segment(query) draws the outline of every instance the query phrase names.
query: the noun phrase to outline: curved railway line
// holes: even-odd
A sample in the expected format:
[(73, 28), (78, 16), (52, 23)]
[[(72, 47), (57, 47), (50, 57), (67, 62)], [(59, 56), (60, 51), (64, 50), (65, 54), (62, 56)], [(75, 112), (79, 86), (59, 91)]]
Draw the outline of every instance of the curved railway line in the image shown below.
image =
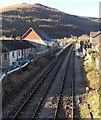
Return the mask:
[[(11, 118), (13, 120), (18, 119), (27, 118), (31, 120), (35, 118), (40, 118), (40, 111), (44, 111), (42, 110), (46, 108), (44, 107), (45, 99), (46, 101), (48, 95), (51, 90), (53, 85), (57, 84), (56, 87), (58, 88), (56, 88), (58, 92), (56, 94), (55, 105), (55, 109), (51, 112), (54, 112), (49, 117), (54, 119), (54, 120), (58, 118), (69, 118), (69, 117), (73, 118), (75, 117), (74, 112), (74, 73), (72, 73), (71, 77), (73, 78), (71, 82), (70, 80), (71, 96), (68, 100), (69, 100), (68, 105), (68, 110), (67, 111), (65, 111), (65, 115), (61, 115), (64, 114), (61, 110), (61, 106), (63, 105), (63, 94), (66, 79), (68, 82), (67, 77), (68, 73), (69, 75), (68, 69), (71, 63), (70, 64), (70, 59), (73, 57), (74, 53), (73, 49), (74, 45), (75, 44), (71, 44), (56, 58), (55, 59), (52, 63), (49, 68), (38, 81), (38, 82), (35, 87), (34, 87), (32, 91), (27, 98), (19, 108), (18, 111), (16, 111), (14, 115), (10, 115), (9, 118)], [(68, 111), (68, 114), (71, 114), (71, 116), (67, 115), (67, 112)], [(69, 105), (72, 107), (69, 107)], [(54, 93), (53, 91), (52, 93)], [(44, 119), (44, 116), (43, 117)]]

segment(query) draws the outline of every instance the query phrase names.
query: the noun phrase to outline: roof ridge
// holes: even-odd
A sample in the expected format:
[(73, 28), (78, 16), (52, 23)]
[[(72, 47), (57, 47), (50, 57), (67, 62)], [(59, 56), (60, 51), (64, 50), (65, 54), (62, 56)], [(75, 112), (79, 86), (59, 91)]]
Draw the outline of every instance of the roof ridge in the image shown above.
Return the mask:
[(26, 31), (22, 37), (23, 39), (23, 36), (24, 36), (31, 30), (35, 31), (39, 37), (43, 40), (51, 41), (51, 39), (44, 31), (39, 29), (35, 27), (31, 27)]
[(36, 47), (32, 45), (32, 44), (25, 40), (2, 40), (2, 45), (3, 47), (2, 48), (7, 51), (10, 51), (22, 49), (31, 48)]

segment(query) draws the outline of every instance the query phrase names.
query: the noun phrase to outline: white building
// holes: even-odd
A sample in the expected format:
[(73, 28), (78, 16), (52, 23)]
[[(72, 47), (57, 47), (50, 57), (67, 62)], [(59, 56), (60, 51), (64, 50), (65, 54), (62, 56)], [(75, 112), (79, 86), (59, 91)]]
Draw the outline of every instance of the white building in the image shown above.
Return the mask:
[(24, 40), (3, 40), (0, 42), (0, 46), (2, 49), (0, 57), (0, 63), (1, 67), (5, 69), (6, 68), (13, 66), (15, 66), (19, 65), (19, 63), (29, 59), (32, 59), (33, 58), (36, 51), (36, 47), (29, 43), (28, 41)]

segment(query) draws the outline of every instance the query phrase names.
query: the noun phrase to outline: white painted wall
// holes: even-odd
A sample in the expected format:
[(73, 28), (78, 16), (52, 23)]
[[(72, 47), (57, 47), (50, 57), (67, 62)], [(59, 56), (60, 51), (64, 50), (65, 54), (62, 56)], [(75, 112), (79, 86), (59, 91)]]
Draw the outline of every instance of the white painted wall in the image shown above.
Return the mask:
[[(10, 51), (10, 56), (9, 54), (10, 60), (10, 65), (14, 65), (11, 63), (18, 61), (16, 60), (22, 58), (22, 54), (21, 50), (15, 50), (15, 51)], [(13, 52), (14, 52), (14, 58), (13, 56)], [(19, 54), (20, 51), (20, 56)]]
[[(22, 58), (22, 50), (17, 50), (17, 53), (18, 59)], [(20, 52), (20, 56), (19, 54)]]
[[(14, 64), (13, 63), (14, 61), (16, 65), (17, 63), (17, 59), (20, 59), (24, 57), (28, 57), (30, 55), (28, 54), (33, 54), (35, 51), (35, 49), (31, 48), (33, 49), (29, 48), (28, 49), (24, 49), (23, 52), (23, 56), (22, 54), (22, 50), (18, 50), (12, 51), (9, 52), (10, 66)], [(14, 58), (13, 55), (13, 51), (14, 53)], [(20, 55), (19, 53), (20, 51)], [(32, 51), (31, 52), (31, 50), (32, 50)]]
[[(3, 53), (0, 55), (0, 65), (4, 66), (6, 66), (4, 67), (9, 66), (10, 63), (8, 62), (10, 62), (9, 57), (9, 53)], [(7, 55), (7, 59), (5, 61), (4, 56), (6, 54)]]
[[(10, 65), (14, 65), (12, 63), (17, 61), (17, 51), (11, 51), (10, 51), (10, 56), (9, 54), (10, 60)], [(13, 52), (14, 52), (14, 57), (12, 56)]]

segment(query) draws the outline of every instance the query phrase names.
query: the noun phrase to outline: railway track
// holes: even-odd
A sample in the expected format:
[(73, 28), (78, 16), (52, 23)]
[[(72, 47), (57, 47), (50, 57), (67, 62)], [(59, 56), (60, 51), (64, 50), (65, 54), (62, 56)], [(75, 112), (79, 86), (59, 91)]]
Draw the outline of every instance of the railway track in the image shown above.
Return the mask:
[[(8, 117), (12, 119), (12, 120), (16, 119), (27, 118), (32, 119), (37, 118), (38, 114), (39, 111), (46, 96), (49, 91), (50, 87), (51, 89), (52, 84), (54, 84), (55, 77), (56, 77), (64, 62), (64, 61), (66, 62), (67, 61), (66, 65), (62, 79), (61, 85), (59, 91), (57, 103), (57, 106), (55, 110), (53, 118), (54, 118), (54, 120), (59, 117), (58, 116), (59, 106), (61, 101), (62, 93), (64, 86), (64, 84), (66, 76), (66, 71), (67, 71), (70, 59), (71, 53), (73, 49), (73, 45), (71, 45), (67, 47), (63, 52), (64, 54), (62, 55), (61, 53), (59, 56), (53, 63), (50, 67), (42, 77), (39, 81), (40, 81), (33, 90), (28, 97), (21, 106), (18, 111), (16, 111), (15, 115), (11, 116)], [(73, 104), (74, 102), (74, 96), (72, 96), (72, 113), (73, 111), (72, 115), (74, 112), (74, 108), (73, 110), (74, 106)], [(68, 56), (67, 54), (68, 52)], [(73, 85), (72, 87), (74, 87)], [(74, 93), (73, 91), (72, 93)], [(60, 58), (62, 59), (59, 59)]]
[[(64, 110), (63, 105), (63, 100), (64, 98), (63, 91), (65, 91), (65, 82), (67, 79), (66, 80), (68, 73), (69, 75), (68, 70), (70, 64), (71, 66), (70, 60), (73, 55), (73, 51), (71, 54), (69, 54), (67, 67), (66, 68), (65, 73), (61, 87), (61, 89), (58, 102), (57, 108), (55, 112), (54, 120), (58, 118), (62, 118), (67, 119), (76, 117), (74, 115), (74, 78), (73, 80), (72, 78), (71, 85), (71, 96), (73, 97), (68, 98), (69, 104), (68, 103), (69, 107), (67, 107), (68, 109), (68, 112), (66, 110), (67, 110), (67, 108), (63, 113), (63, 108)], [(73, 78), (74, 76), (73, 77), (74, 73), (73, 72), (72, 77)], [(68, 115), (66, 114), (68, 113)]]
[[(68, 76), (68, 73), (69, 73), (68, 68), (69, 67), (69, 69), (71, 70), (70, 72), (72, 72), (73, 69), (74, 67), (73, 63), (74, 63), (74, 53), (72, 53), (72, 58), (71, 58), (71, 51), (70, 54), (68, 53), (67, 59), (63, 61), (66, 63), (67, 60), (67, 64), (65, 64), (66, 65), (66, 67), (64, 67), (63, 71), (64, 70), (64, 73), (62, 73), (63, 77), (60, 79), (60, 81), (59, 81), (60, 83), (59, 83), (59, 86), (58, 85), (55, 85), (56, 88), (58, 88), (59, 87), (58, 92), (56, 92), (56, 90), (53, 91), (47, 94), (50, 94), (50, 95), (47, 95), (46, 101), (44, 100), (45, 102), (41, 104), (44, 106), (39, 108), (39, 110), (38, 110), (39, 112), (36, 115), (35, 117), (37, 120), (38, 118), (48, 118), (48, 119), (51, 118), (55, 120), (55, 119), (69, 119), (69, 118), (73, 118), (74, 119), (75, 116), (74, 116), (74, 84), (73, 84), (74, 79), (73, 78), (74, 73), (73, 74), (71, 74), (71, 76), (67, 77)], [(71, 93), (69, 94), (66, 92), (66, 94), (67, 96), (71, 96), (71, 97), (68, 97), (68, 99), (66, 100), (68, 102), (66, 103), (66, 109), (65, 110), (63, 105), (64, 103), (63, 103), (64, 102), (64, 97), (65, 95), (63, 95), (63, 91), (65, 91), (66, 89), (65, 87), (67, 87), (67, 84), (70, 84), (70, 87), (71, 89), (68, 89), (69, 91)], [(46, 109), (47, 108), (47, 104), (46, 103), (48, 103), (48, 101), (49, 101), (49, 103), (51, 102), (51, 104), (54, 104), (53, 106), (56, 106), (56, 107), (53, 107), (49, 105), (48, 107), (48, 109)], [(51, 99), (51, 96), (55, 96), (54, 100), (52, 102), (51, 101), (49, 101), (49, 97)], [(69, 77), (71, 77), (72, 79), (68, 80), (69, 79)], [(72, 63), (70, 63), (71, 60), (70, 59), (72, 59)], [(54, 84), (56, 84), (56, 82), (58, 81), (56, 78), (56, 82)], [(66, 79), (68, 83), (66, 84), (65, 82), (66, 82)], [(53, 94), (54, 93), (54, 91), (56, 92), (56, 94)], [(70, 67), (70, 66), (73, 66), (73, 68)], [(51, 88), (51, 89), (54, 89), (54, 87)], [(45, 115), (42, 114), (46, 113)], [(56, 94), (58, 94), (57, 96)], [(51, 109), (53, 109), (52, 111)], [(47, 114), (47, 112), (49, 113)], [(69, 88), (69, 85), (68, 88)], [(41, 112), (44, 111), (44, 112)], [(59, 77), (58, 78), (59, 79)], [(61, 82), (61, 81), (63, 81)], [(68, 81), (70, 81), (68, 82)], [(69, 83), (69, 82), (71, 82)], [(66, 86), (64, 87), (64, 86)], [(72, 64), (72, 65), (71, 64)], [(62, 69), (62, 68), (61, 69)], [(51, 95), (51, 96), (50, 96)], [(55, 104), (54, 104), (55, 103)], [(44, 104), (44, 105), (43, 105)], [(50, 108), (49, 108), (50, 107)], [(46, 110), (45, 109), (46, 109)], [(49, 110), (50, 109), (50, 110)]]

